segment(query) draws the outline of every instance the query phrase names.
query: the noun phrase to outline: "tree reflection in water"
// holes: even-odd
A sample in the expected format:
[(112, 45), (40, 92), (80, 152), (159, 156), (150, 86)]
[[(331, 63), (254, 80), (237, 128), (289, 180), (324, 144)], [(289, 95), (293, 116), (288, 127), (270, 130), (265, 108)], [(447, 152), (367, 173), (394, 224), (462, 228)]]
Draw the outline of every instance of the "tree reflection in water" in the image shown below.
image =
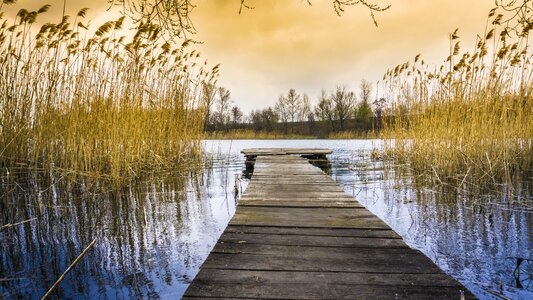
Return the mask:
[(218, 238), (234, 210), (234, 199), (228, 199), (226, 191), (233, 182), (224, 177), (234, 175), (219, 166), (184, 174), (168, 174), (133, 184), (119, 191), (112, 191), (96, 184), (73, 184), (47, 174), (40, 175), (21, 173), (16, 178), (11, 174), (2, 178), (0, 209), (0, 224), (14, 223), (32, 218), (36, 220), (1, 230), (0, 235), (0, 298), (40, 298), (84, 248), (96, 237), (97, 243), (65, 278), (54, 294), (62, 298), (74, 297), (99, 298), (151, 298), (172, 296), (179, 298)]
[[(372, 148), (379, 147), (379, 140), (287, 140), (243, 141), (206, 141), (207, 160), (204, 167), (195, 172), (168, 174), (137, 182), (119, 192), (112, 192), (96, 184), (69, 184), (59, 178), (51, 185), (49, 175), (12, 175), (0, 174), (0, 224), (15, 223), (33, 218), (38, 219), (0, 231), (0, 298), (39, 298), (94, 237), (98, 242), (68, 275), (54, 293), (59, 297), (84, 298), (180, 298), (235, 211), (234, 189), (236, 176), (240, 176), (245, 168), (244, 157), (238, 152), (244, 148), (277, 147), (308, 147), (333, 149), (331, 174), (336, 181), (401, 235), (409, 245), (424, 252), (444, 270), (463, 283), (480, 298), (491, 299), (493, 292), (515, 299), (531, 299), (533, 295), (533, 213), (531, 209), (533, 184), (527, 177), (513, 192), (502, 186), (491, 190), (457, 189), (444, 185), (429, 185), (416, 175), (399, 167), (371, 159)], [(243, 178), (240, 183), (245, 190), (247, 181)]]

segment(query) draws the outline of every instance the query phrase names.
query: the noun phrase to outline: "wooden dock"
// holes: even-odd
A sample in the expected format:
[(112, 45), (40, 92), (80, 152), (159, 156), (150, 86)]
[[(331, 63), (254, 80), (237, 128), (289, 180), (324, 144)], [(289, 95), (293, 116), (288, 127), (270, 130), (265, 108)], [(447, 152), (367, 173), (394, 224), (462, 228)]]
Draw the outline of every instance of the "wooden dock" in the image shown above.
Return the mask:
[(424, 254), (407, 246), (399, 235), (381, 220), (361, 205), (321, 170), (311, 165), (301, 152), (278, 154), (264, 150), (265, 155), (256, 154), (253, 178), (240, 200), (235, 214), (186, 292), (183, 298), (207, 298), (332, 299), (448, 299), (475, 298), (466, 288), (441, 270)]

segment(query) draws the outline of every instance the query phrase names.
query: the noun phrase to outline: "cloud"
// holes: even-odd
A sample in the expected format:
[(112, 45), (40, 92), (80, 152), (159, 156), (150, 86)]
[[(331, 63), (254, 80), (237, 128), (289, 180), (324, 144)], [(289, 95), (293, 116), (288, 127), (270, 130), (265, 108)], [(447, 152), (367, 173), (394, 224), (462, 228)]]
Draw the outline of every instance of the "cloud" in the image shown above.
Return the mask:
[[(212, 64), (220, 63), (222, 67), (219, 83), (230, 89), (235, 102), (246, 110), (273, 104), (280, 93), (284, 93), (292, 87), (307, 93), (314, 99), (322, 88), (331, 89), (338, 84), (345, 84), (355, 91), (361, 78), (377, 81), (387, 69), (412, 58), (420, 52), (427, 62), (438, 64), (448, 55), (447, 34), (459, 27), (464, 47), (474, 44), (476, 33), (483, 31), (487, 14), (493, 3), (485, 0), (375, 0), (376, 3), (391, 4), (391, 9), (376, 15), (380, 27), (374, 26), (368, 10), (361, 6), (348, 7), (342, 16), (336, 16), (330, 0), (313, 0), (310, 7), (305, 0), (247, 0), (255, 9), (245, 9), (239, 14), (240, 0), (195, 0), (196, 7), (191, 15), (198, 32), (194, 38), (204, 43), (198, 46), (204, 57)], [(99, 24), (117, 13), (106, 12), (108, 5), (107, 0), (82, 1), (67, 1), (67, 8), (73, 13), (83, 7), (91, 7), (88, 18), (93, 20), (92, 24)], [(19, 0), (18, 6), (36, 9), (42, 5), (30, 0)], [(63, 1), (50, 1), (54, 10), (51, 15), (60, 17)]]
[(427, 62), (440, 63), (447, 53), (447, 34), (457, 27), (461, 28), (465, 45), (472, 44), (476, 33), (483, 30), (487, 13), (491, 6), (490, 1), (476, 0), (470, 1), (448, 0), (393, 0), (379, 2), (392, 4), (391, 10), (377, 14), (379, 28), (374, 26), (367, 10), (362, 7), (351, 7), (340, 17), (334, 13), (330, 1), (312, 1), (313, 6), (307, 6), (306, 1), (291, 1), (281, 0), (248, 2), (257, 8), (238, 14), (238, 1), (217, 1), (218, 5), (210, 5), (210, 0), (200, 0), (193, 17), (199, 33), (197, 38), (203, 42), (202, 51), (210, 60), (223, 63), (220, 84), (227, 85), (232, 91), (236, 102), (247, 110), (255, 107), (273, 104), (279, 94), (291, 87), (299, 88), (315, 97), (322, 87), (331, 88), (338, 84), (346, 84), (355, 90), (361, 78), (377, 81), (387, 69), (414, 57), (418, 53), (422, 53)]

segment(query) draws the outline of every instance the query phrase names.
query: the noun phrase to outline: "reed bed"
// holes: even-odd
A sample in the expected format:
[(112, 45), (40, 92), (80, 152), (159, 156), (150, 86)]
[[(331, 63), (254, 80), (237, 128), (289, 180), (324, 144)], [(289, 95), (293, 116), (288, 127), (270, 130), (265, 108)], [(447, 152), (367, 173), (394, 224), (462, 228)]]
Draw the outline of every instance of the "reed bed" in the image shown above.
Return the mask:
[(58, 24), (47, 23), (36, 29), (37, 18), (48, 10), (49, 4), (36, 11), (20, 10), (14, 22), (0, 13), (0, 151), (0, 166), (7, 171), (20, 167), (58, 171), (75, 176), (81, 175), (118, 181), (131, 179), (160, 168), (183, 168), (187, 161), (199, 154), (205, 107), (202, 85), (216, 82), (218, 67), (210, 68), (195, 50), (189, 50), (189, 40), (178, 45), (164, 41), (159, 26), (140, 22), (129, 37), (123, 35), (124, 18), (106, 22), (93, 31), (86, 24), (84, 19), (87, 9), (80, 10), (74, 18), (65, 15)]
[(328, 134), (327, 138), (330, 139), (375, 139), (380, 137), (380, 132), (378, 131), (341, 131), (339, 132), (333, 132)]
[(384, 85), (388, 99), (392, 102), (390, 114), (394, 116), (385, 126), (383, 134), (386, 140), (384, 153), (390, 158), (407, 162), (414, 173), (437, 183), (452, 183), (457, 186), (469, 183), (476, 186), (485, 186), (489, 184), (510, 184), (519, 180), (527, 179), (533, 168), (533, 63), (528, 41), (532, 22), (509, 27), (509, 23), (502, 25), (504, 16), (494, 9), (490, 12), (485, 33), (478, 37), (473, 52), (461, 52), (458, 30), (450, 34), (450, 55), (441, 67), (428, 66), (418, 54), (414, 60), (397, 66), (384, 75)]

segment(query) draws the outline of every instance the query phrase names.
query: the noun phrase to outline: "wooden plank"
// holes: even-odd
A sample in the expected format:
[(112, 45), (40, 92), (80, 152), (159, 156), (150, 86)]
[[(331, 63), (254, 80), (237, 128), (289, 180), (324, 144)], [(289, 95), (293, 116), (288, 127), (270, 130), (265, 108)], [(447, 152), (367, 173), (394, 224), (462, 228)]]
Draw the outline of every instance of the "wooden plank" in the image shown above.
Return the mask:
[[(241, 197), (235, 214), (186, 292), (184, 298), (235, 298), (304, 299), (327, 298), (351, 299), (355, 298), (388, 299), (408, 298), (419, 299), (458, 299), (463, 294), (467, 300), (475, 297), (459, 283), (444, 273), (428, 258), (419, 251), (410, 248), (391, 228), (356, 201), (328, 176), (299, 155), (319, 155), (329, 154), (327, 149), (298, 149), (272, 148), (268, 149), (245, 149), (244, 153), (255, 158), (255, 170), (250, 183)], [(297, 155), (282, 155), (292, 153)]]
[(253, 181), (254, 182), (249, 183), (248, 187), (262, 186), (269, 187), (285, 186), (288, 187), (310, 187), (318, 185), (327, 187), (332, 186), (340, 187), (336, 182), (329, 180), (318, 180), (311, 183), (309, 181), (299, 180), (295, 180), (284, 184), (282, 179), (276, 179), (272, 178), (272, 180), (262, 180), (258, 179)]
[[(360, 273), (413, 273), (426, 274), (443, 273), (429, 259), (419, 253), (407, 252), (393, 252), (389, 250), (399, 250), (406, 251), (406, 249), (389, 249), (384, 253), (383, 249), (373, 248), (368, 248), (363, 251), (359, 251), (349, 248), (275, 246), (277, 247), (291, 249), (277, 252), (272, 251), (259, 253), (255, 252), (260, 249), (270, 248), (274, 246), (263, 245), (252, 247), (258, 245), (244, 245), (248, 248), (238, 244), (217, 244), (201, 268), (218, 269), (252, 270), (303, 271), (353, 272)], [(347, 252), (332, 251), (340, 249)], [(250, 249), (249, 252), (242, 249)]]
[[(205, 283), (200, 286), (194, 286), (187, 291), (187, 295), (191, 297), (212, 298), (223, 299), (227, 297), (232, 299), (236, 298), (253, 299), (367, 299), (461, 299), (461, 291), (466, 289), (461, 287), (435, 286), (409, 286), (405, 285), (389, 286), (385, 287), (380, 285), (344, 285), (335, 283), (297, 284), (288, 283), (266, 284), (261, 282), (259, 277), (257, 282), (253, 283), (247, 283), (223, 284), (213, 281), (209, 278), (206, 280), (198, 280)], [(465, 299), (476, 299), (468, 293)], [(182, 299), (190, 299), (188, 296)]]
[(232, 232), (253, 234), (255, 233), (264, 234), (262, 233), (271, 234), (298, 235), (305, 236), (322, 236), (345, 237), (366, 237), (389, 238), (393, 238), (402, 239), (399, 235), (390, 228), (384, 229), (353, 229), (331, 228), (312, 228), (290, 227), (279, 227), (257, 226), (249, 226), (229, 225), (224, 232)]
[(317, 192), (328, 192), (343, 193), (344, 195), (344, 190), (340, 186), (332, 185), (309, 185), (305, 186), (299, 185), (262, 185), (253, 183), (253, 185), (247, 187), (254, 191), (248, 193), (275, 192), (284, 192), (282, 193), (289, 192), (294, 193)]
[[(321, 298), (342, 298), (353, 299), (356, 294), (359, 299), (396, 299), (400, 297), (417, 298), (424, 296), (439, 299), (459, 299), (461, 286), (445, 274), (388, 274), (329, 272), (300, 272), (232, 270), (210, 269), (200, 271), (196, 278), (201, 282), (205, 282), (208, 287), (191, 290), (191, 294), (200, 297), (230, 297), (259, 298), (263, 295), (273, 298), (312, 299)], [(437, 291), (427, 293), (428, 289)], [(442, 293), (444, 287), (447, 291)]]
[(333, 198), (321, 197), (298, 196), (293, 198), (280, 196), (278, 195), (273, 195), (269, 197), (265, 196), (256, 196), (245, 194), (240, 198), (240, 201), (248, 201), (259, 200), (259, 201), (267, 199), (270, 201), (293, 201), (298, 202), (296, 201), (307, 202), (330, 202), (341, 201), (358, 203), (351, 197), (347, 195), (341, 195), (343, 196)]
[(365, 208), (361, 205), (353, 201), (330, 201), (332, 200), (324, 201), (299, 201), (291, 200), (287, 201), (279, 200), (242, 200), (242, 198), (239, 202), (239, 206), (275, 207), (290, 207), (313, 208), (333, 208), (337, 207), (344, 208)]
[[(315, 246), (307, 246), (303, 247), (296, 245), (271, 245), (265, 244), (229, 243), (217, 243), (210, 253), (227, 254), (240, 254), (261, 255), (267, 257), (279, 257), (308, 258), (310, 264), (314, 263), (314, 259), (318, 260), (327, 259), (339, 259), (349, 256), (354, 260), (373, 258), (377, 261), (381, 258), (385, 264), (387, 259), (391, 259), (388, 264), (392, 266), (394, 262), (398, 260), (397, 258), (391, 258), (401, 256), (417, 256), (425, 263), (433, 264), (430, 259), (423, 255), (418, 250), (407, 247), (359, 247), (364, 249), (352, 249), (349, 247), (336, 247), (333, 244), (331, 247)], [(395, 269), (389, 271), (395, 273)], [(266, 259), (264, 263), (269, 263)], [(402, 272), (401, 268), (397, 271)]]
[(338, 208), (318, 208), (320, 209), (293, 207), (250, 207), (242, 206), (237, 209), (236, 213), (229, 224), (234, 225), (251, 225), (299, 227), (346, 228), (389, 228), (386, 224), (367, 210)]
[(237, 283), (252, 284), (258, 282), (265, 284), (276, 284), (280, 283), (297, 284), (314, 284), (323, 283), (345, 285), (377, 285), (386, 287), (392, 285), (443, 287), (445, 286), (454, 287), (461, 286), (455, 281), (445, 274), (440, 273), (436, 274), (412, 274), (398, 273), (386, 274), (364, 273), (328, 272), (298, 272), (282, 271), (278, 272), (268, 271), (241, 271), (225, 269), (211, 269), (208, 271), (201, 271), (198, 275), (198, 279), (209, 280), (223, 284), (233, 284)]
[(268, 176), (277, 175), (283, 175), (284, 177), (292, 175), (305, 175), (309, 176), (318, 175), (318, 176), (325, 175), (321, 172), (323, 171), (318, 170), (311, 172), (304, 172), (303, 170), (291, 169), (286, 171), (280, 170), (276, 168), (273, 168), (273, 170), (270, 170), (254, 171), (254, 176), (257, 175), (259, 176), (264, 175), (270, 175)]
[(256, 192), (251, 192), (244, 194), (246, 197), (255, 198), (262, 198), (264, 199), (270, 196), (274, 197), (278, 199), (298, 199), (307, 198), (309, 199), (314, 198), (329, 199), (333, 200), (338, 199), (345, 199), (347, 198), (345, 193), (337, 192), (317, 192), (319, 191), (313, 192), (283, 192), (271, 193), (267, 191), (258, 191)]
[(332, 150), (324, 148), (250, 148), (241, 150), (241, 153), (248, 156), (253, 155), (305, 155), (320, 154), (324, 155), (331, 154)]
[(334, 228), (344, 228), (367, 229), (384, 229), (389, 228), (385, 223), (376, 217), (372, 218), (366, 218), (343, 220), (335, 220), (333, 217), (328, 220), (321, 220), (317, 221), (311, 220), (292, 220), (268, 217), (263, 217), (256, 220), (252, 217), (248, 216), (239, 217), (235, 217), (230, 221), (229, 225), (248, 225), (255, 226), (300, 227)]
[(316, 181), (323, 181), (334, 182), (330, 176), (324, 173), (320, 170), (313, 173), (306, 172), (300, 171), (302, 170), (296, 171), (289, 170), (285, 172), (273, 170), (269, 171), (264, 170), (258, 172), (254, 171), (253, 175), (254, 179), (262, 180), (263, 181), (268, 180), (268, 181), (272, 180), (277, 181), (281, 184), (286, 184), (290, 183), (290, 180), (297, 180), (309, 183), (312, 183)]
[(357, 248), (409, 248), (401, 239), (397, 239), (366, 237), (342, 237), (320, 236), (295, 235), (273, 234), (252, 234), (244, 233), (224, 232), (219, 239), (220, 243), (252, 244), (265, 245), (299, 246), (328, 247)]

